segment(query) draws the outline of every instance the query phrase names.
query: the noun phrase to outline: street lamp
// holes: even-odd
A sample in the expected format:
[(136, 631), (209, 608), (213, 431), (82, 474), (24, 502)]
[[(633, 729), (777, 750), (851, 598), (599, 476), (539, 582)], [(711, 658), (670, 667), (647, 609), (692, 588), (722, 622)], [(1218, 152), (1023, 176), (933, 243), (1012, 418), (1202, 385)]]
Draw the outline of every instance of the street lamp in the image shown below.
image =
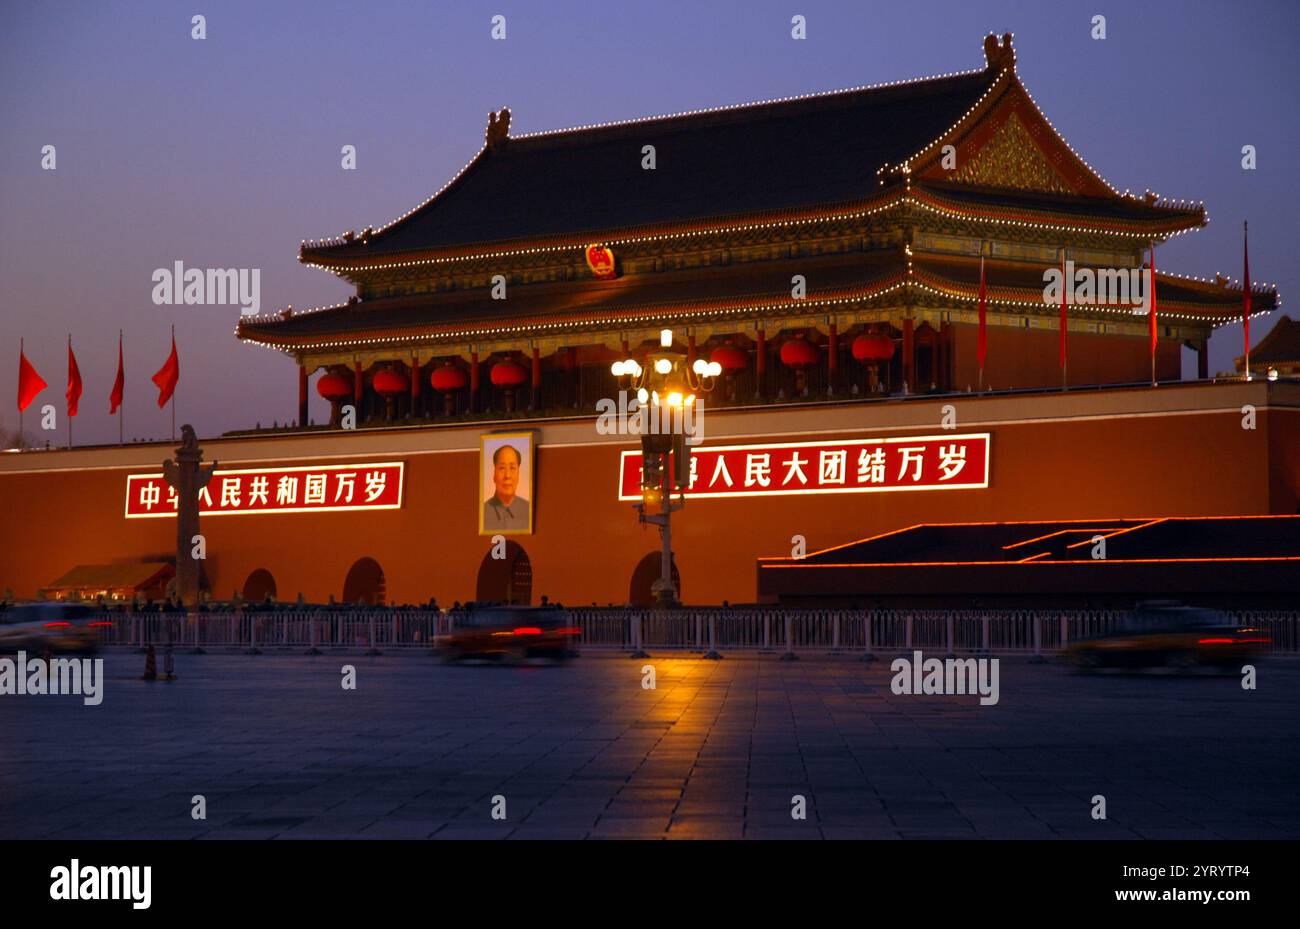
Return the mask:
[[(651, 423), (642, 436), (642, 500), (635, 505), (640, 522), (659, 526), (661, 538), (661, 570), (659, 579), (652, 585), (652, 592), (661, 606), (677, 606), (678, 596), (672, 577), (671, 513), (684, 507), (684, 491), (689, 483), (690, 466), (689, 451), (685, 438), (687, 415), (695, 412), (696, 395), (711, 392), (721, 371), (720, 364), (699, 359), (689, 366), (686, 356), (673, 348), (673, 330), (665, 329), (660, 332), (660, 348), (648, 355), (645, 366), (630, 358), (612, 363), (611, 372), (619, 380), (620, 388), (634, 390), (639, 406), (648, 408)], [(675, 484), (678, 492), (678, 501), (671, 499)]]

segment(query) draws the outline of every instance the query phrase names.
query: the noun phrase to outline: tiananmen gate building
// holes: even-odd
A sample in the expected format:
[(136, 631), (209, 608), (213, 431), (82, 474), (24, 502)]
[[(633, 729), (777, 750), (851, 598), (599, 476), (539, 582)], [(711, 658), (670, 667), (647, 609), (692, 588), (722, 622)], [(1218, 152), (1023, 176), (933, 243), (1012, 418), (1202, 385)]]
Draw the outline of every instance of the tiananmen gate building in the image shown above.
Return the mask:
[[(638, 523), (639, 436), (602, 427), (597, 406), (626, 390), (610, 365), (655, 350), (665, 329), (687, 360), (713, 362), (721, 372), (701, 397), (703, 441), (692, 450), (687, 506), (672, 524), (675, 566), (686, 603), (750, 602), (792, 594), (761, 589), (758, 558), (824, 550), (920, 525), (1100, 521), (1116, 532), (1168, 517), (1292, 516), (1300, 512), (1300, 382), (1209, 376), (1206, 343), (1216, 327), (1242, 318), (1242, 285), (1150, 270), (1149, 248), (1208, 223), (1202, 204), (1116, 191), (1054, 129), (1018, 79), (1010, 37), (987, 37), (984, 68), (940, 77), (584, 128), (511, 136), (509, 110), (490, 116), (484, 147), (440, 190), (386, 226), (301, 244), (299, 260), (347, 280), (357, 292), (343, 305), (241, 318), (237, 338), (295, 359), (299, 418), (293, 429), (247, 431), (201, 442), (217, 472), (201, 500), (206, 578), (214, 597), (403, 602), (487, 600), (646, 603), (659, 568), (658, 533)], [(38, 543), (11, 531), (0, 542), (0, 584), (27, 598), (80, 566), (157, 564), (175, 556), (174, 515), (159, 465), (170, 442), (0, 456), (0, 506), (12, 524), (50, 528)], [(307, 422), (310, 389), (332, 402), (328, 426)], [(1255, 285), (1251, 312), (1265, 315), (1279, 304), (1275, 289)], [(1274, 529), (1276, 555), (1300, 558), (1300, 542)], [(1197, 352), (1198, 379), (1181, 383), (1183, 348)], [(1146, 305), (1153, 276), (1157, 323), (1153, 346)], [(1163, 559), (1178, 559), (1176, 534), (1161, 536)], [(506, 537), (508, 558), (491, 558), (494, 536)], [(516, 468), (503, 491), (498, 468)], [(981, 369), (981, 293), (986, 331)]]

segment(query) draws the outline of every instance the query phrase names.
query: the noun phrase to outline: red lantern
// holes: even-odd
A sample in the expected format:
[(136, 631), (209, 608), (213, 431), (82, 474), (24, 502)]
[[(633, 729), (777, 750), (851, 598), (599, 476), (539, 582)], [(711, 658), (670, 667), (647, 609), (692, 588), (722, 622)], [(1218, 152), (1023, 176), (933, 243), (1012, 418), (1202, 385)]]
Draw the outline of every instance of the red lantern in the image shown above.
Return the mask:
[(432, 387), (437, 391), (448, 392), (462, 389), (468, 384), (468, 375), (464, 369), (456, 365), (449, 363), (444, 366), (436, 369), (431, 374), (430, 379)]
[(895, 351), (894, 341), (883, 335), (870, 335), (864, 334), (859, 336), (852, 342), (852, 353), (854, 358), (860, 362), (873, 363), (891, 359)]
[(506, 360), (497, 363), (491, 368), (490, 375), (491, 383), (497, 387), (516, 387), (524, 383), (528, 376), (527, 370), (521, 365), (513, 361)]
[(747, 356), (742, 350), (730, 345), (724, 345), (716, 348), (711, 352), (710, 361), (719, 364), (724, 374), (729, 374), (743, 370), (747, 367)]
[(317, 390), (321, 397), (332, 402), (350, 398), (353, 394), (353, 388), (350, 379), (338, 373), (326, 373), (317, 381)]
[(399, 371), (389, 369), (385, 369), (375, 373), (372, 379), (372, 385), (375, 391), (384, 397), (393, 397), (401, 394), (409, 389), (409, 381), (405, 374)]
[(800, 368), (811, 366), (818, 361), (818, 351), (816, 347), (804, 339), (794, 339), (784, 343), (780, 350), (780, 359), (787, 367)]

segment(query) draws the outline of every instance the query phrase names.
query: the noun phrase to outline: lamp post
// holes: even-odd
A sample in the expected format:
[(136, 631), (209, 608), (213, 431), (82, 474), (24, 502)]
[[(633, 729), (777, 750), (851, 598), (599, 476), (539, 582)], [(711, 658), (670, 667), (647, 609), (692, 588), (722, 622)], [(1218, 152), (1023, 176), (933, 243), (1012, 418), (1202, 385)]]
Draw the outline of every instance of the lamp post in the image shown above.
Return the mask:
[[(686, 440), (687, 420), (701, 414), (696, 395), (711, 392), (721, 371), (720, 364), (699, 359), (688, 365), (687, 354), (673, 349), (673, 330), (660, 331), (660, 348), (649, 355), (644, 367), (633, 358), (612, 363), (611, 372), (619, 380), (620, 388), (634, 390), (638, 416), (644, 409), (649, 415), (649, 423), (642, 422), (642, 500), (635, 505), (640, 522), (659, 526), (661, 540), (661, 576), (652, 586), (652, 591), (660, 607), (678, 606), (678, 594), (672, 576), (671, 514), (684, 507), (684, 492), (690, 481), (690, 456)], [(672, 498), (675, 485), (679, 496), (675, 503)]]

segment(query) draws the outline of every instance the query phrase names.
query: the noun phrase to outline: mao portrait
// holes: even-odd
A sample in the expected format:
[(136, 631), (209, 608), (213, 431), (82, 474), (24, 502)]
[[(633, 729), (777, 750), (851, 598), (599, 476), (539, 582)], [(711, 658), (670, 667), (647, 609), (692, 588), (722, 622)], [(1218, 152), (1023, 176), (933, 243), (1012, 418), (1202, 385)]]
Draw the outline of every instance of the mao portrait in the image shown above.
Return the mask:
[(533, 432), (484, 434), (481, 438), (480, 461), (480, 534), (531, 534), (533, 530), (533, 499), (534, 451)]

